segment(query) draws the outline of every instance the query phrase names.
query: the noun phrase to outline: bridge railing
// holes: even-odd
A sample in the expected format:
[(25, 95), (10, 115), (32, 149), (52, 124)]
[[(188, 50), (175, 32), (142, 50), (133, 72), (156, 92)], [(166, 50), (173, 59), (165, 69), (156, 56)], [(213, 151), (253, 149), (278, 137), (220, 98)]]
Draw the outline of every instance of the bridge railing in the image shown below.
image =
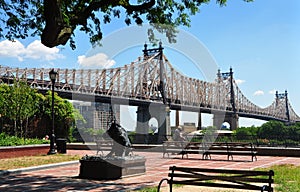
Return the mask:
[[(249, 142), (257, 146), (276, 147), (299, 147), (300, 149), (300, 135), (296, 135), (292, 136), (288, 135), (269, 135), (267, 138), (258, 136), (259, 135), (245, 135), (241, 136), (233, 135), (219, 135), (217, 136), (211, 136), (214, 140), (212, 141), (217, 142)], [(205, 142), (209, 137), (207, 134), (205, 137), (200, 135), (195, 135), (193, 136), (189, 136), (189, 141), (194, 142)]]

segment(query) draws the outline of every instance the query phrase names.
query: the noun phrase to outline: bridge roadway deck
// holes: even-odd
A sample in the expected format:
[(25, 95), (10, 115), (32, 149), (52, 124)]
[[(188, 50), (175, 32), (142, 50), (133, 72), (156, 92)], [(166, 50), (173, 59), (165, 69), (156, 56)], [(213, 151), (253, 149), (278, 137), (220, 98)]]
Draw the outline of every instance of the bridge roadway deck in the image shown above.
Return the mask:
[[(234, 161), (226, 161), (223, 156), (214, 155), (213, 160), (201, 160), (201, 156), (197, 155), (190, 155), (188, 159), (181, 159), (180, 156), (174, 156), (174, 158), (162, 158), (162, 153), (156, 152), (135, 152), (136, 155), (141, 155), (146, 157), (146, 173), (143, 175), (124, 178), (116, 180), (103, 181), (87, 180), (77, 178), (79, 174), (79, 163), (76, 162), (71, 164), (57, 166), (53, 166), (52, 168), (30, 170), (16, 174), (12, 174), (4, 176), (0, 176), (0, 191), (49, 191), (87, 191), (91, 192), (106, 191), (130, 191), (150, 186), (157, 186), (159, 181), (163, 178), (167, 177), (168, 167), (172, 165), (195, 167), (208, 168), (237, 169), (253, 169), (263, 167), (269, 167), (275, 164), (291, 164), (300, 165), (300, 158), (294, 157), (259, 156), (258, 161), (250, 162), (249, 157), (237, 156)], [(80, 155), (91, 154), (95, 154), (95, 150), (68, 150), (67, 154), (76, 154)], [(177, 191), (191, 191), (195, 192), (200, 191), (213, 191), (199, 187), (191, 189), (187, 186), (182, 188), (178, 188)]]

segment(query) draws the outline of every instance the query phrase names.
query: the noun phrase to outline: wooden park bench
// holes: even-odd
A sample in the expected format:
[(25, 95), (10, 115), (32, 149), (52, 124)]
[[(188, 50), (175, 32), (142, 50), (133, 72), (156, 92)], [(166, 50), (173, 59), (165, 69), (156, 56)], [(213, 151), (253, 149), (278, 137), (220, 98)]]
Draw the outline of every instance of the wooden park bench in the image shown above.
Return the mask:
[[(97, 151), (96, 153), (98, 156), (99, 152), (101, 152), (101, 155), (104, 155), (104, 151), (109, 151), (109, 153), (112, 149), (114, 142), (114, 140), (110, 139), (100, 139), (95, 141), (96, 143), (96, 147)], [(133, 148), (128, 149), (130, 150), (130, 155), (133, 155)]]
[(174, 184), (189, 185), (210, 187), (223, 188), (239, 189), (263, 191), (273, 192), (272, 183), (275, 183), (273, 178), (274, 174), (273, 170), (267, 171), (238, 170), (212, 169), (192, 168), (171, 166), (169, 170), (168, 178), (162, 179), (159, 183), (157, 192), (159, 192), (162, 184), (165, 180), (168, 183), (170, 192), (172, 192), (172, 185)]
[(252, 143), (251, 143), (231, 142), (227, 142), (223, 143), (204, 143), (203, 149), (204, 151), (202, 154), (202, 158), (205, 159), (211, 159), (211, 155), (213, 154), (222, 155), (227, 155), (227, 160), (233, 160), (233, 156), (235, 155), (246, 156), (251, 156), (251, 160), (253, 161), (254, 159), (257, 160), (256, 153), (257, 155), (257, 151), (255, 147)]
[(230, 142), (232, 143), (224, 142), (211, 143), (199, 142), (188, 142), (172, 141), (168, 141), (164, 143), (163, 144), (163, 156), (164, 158), (166, 153), (169, 157), (170, 152), (172, 154), (181, 154), (183, 159), (185, 155), (188, 159), (188, 154), (202, 154), (202, 159), (211, 159), (211, 155), (214, 154), (221, 155), (225, 155), (227, 156), (227, 160), (233, 160), (233, 155), (251, 156), (251, 160), (257, 160), (256, 153), (257, 155), (257, 151), (253, 144), (251, 143), (236, 143)]
[(104, 151), (111, 151), (113, 143), (113, 140), (108, 140), (101, 139), (94, 141), (96, 142), (97, 156), (99, 153), (100, 151), (102, 155), (104, 155)]
[(167, 153), (168, 158), (170, 154), (177, 154), (175, 155), (179, 154), (184, 155), (184, 151), (187, 146), (190, 143), (183, 141), (165, 141), (163, 144), (163, 159)]

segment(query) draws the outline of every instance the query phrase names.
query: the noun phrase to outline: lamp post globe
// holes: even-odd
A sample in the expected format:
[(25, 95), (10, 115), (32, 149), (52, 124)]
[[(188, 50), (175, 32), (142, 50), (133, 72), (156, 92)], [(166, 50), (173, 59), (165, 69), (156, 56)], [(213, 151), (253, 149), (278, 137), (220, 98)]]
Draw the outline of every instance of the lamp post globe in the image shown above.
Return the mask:
[(48, 153), (48, 155), (56, 154), (55, 148), (54, 144), (55, 146), (55, 139), (54, 122), (54, 89), (57, 73), (53, 68), (49, 73), (49, 77), (51, 81), (52, 91), (51, 90), (52, 94), (52, 104), (51, 106), (52, 110), (51, 108), (52, 122), (52, 131), (50, 139), (50, 149)]

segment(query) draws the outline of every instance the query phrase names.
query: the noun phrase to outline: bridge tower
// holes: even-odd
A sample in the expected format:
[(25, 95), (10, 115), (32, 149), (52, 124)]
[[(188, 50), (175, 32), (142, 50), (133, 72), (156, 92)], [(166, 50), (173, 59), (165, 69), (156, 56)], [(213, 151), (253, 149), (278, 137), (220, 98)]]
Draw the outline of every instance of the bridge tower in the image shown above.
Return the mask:
[[(239, 125), (238, 124), (239, 117), (238, 116), (235, 103), (235, 96), (233, 80), (233, 72), (231, 67), (230, 70), (230, 71), (225, 73), (221, 73), (219, 69), (217, 75), (218, 80), (217, 78), (219, 84), (223, 81), (229, 79), (230, 81), (230, 96), (231, 112), (226, 112), (224, 115), (224, 112), (214, 112), (213, 121), (213, 125), (219, 129), (222, 125), (224, 122), (228, 122), (230, 125), (230, 129), (233, 130), (237, 129)], [(220, 95), (217, 96), (220, 97)]]
[(166, 139), (166, 135), (171, 135), (170, 120), (170, 109), (167, 104), (165, 84), (164, 74), (165, 72), (163, 58), (163, 49), (161, 41), (158, 48), (154, 48), (150, 49), (147, 48), (147, 44), (144, 45), (144, 49), (143, 51), (144, 55), (144, 59), (154, 54), (159, 53), (157, 57), (159, 60), (159, 70), (160, 68), (159, 75), (160, 79), (159, 84), (159, 91), (162, 97), (163, 104), (159, 105), (142, 106), (138, 106), (137, 115), (137, 124), (136, 131), (137, 135), (136, 140), (139, 143), (147, 143), (147, 137), (149, 129), (149, 121), (153, 116), (158, 122), (158, 143), (160, 143)]
[(276, 107), (279, 107), (280, 103), (280, 100), (284, 100), (285, 102), (285, 107), (287, 122), (290, 123), (290, 115), (289, 111), (288, 98), (288, 94), (286, 89), (285, 93), (278, 93), (278, 92), (277, 90), (275, 94), (276, 98)]

